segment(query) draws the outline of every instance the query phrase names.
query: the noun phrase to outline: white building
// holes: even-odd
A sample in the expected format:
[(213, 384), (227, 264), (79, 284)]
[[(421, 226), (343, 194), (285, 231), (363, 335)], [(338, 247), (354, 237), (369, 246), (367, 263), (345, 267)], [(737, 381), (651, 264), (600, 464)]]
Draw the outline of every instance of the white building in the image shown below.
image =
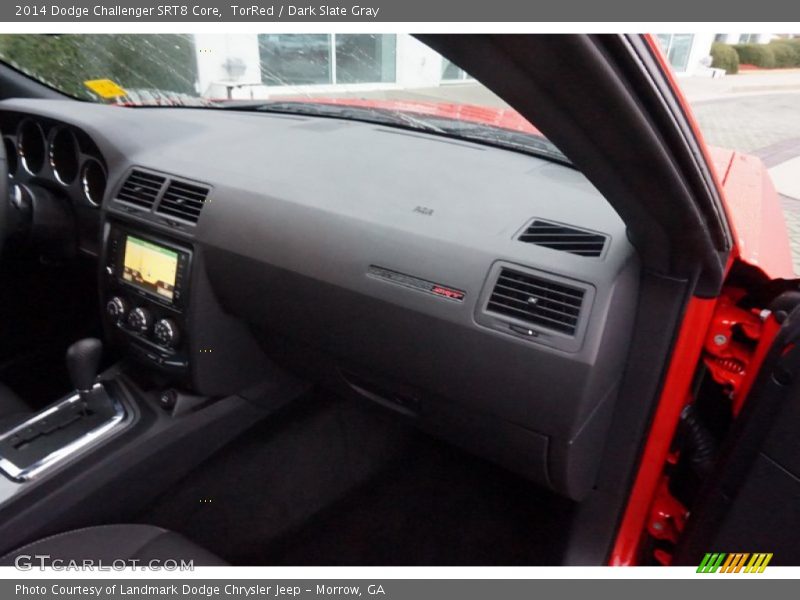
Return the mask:
[(731, 44), (741, 44), (750, 43), (765, 44), (780, 36), (773, 33), (725, 33), (721, 34), (660, 34), (656, 36), (660, 42), (664, 51), (667, 55), (674, 70), (680, 76), (712, 76), (711, 70), (707, 68), (710, 64), (710, 51), (712, 43), (716, 41)]
[(308, 93), (329, 93), (402, 88), (427, 87), (463, 80), (466, 74), (412, 36), (388, 34), (195, 34), (198, 62), (198, 93), (207, 98), (262, 99), (278, 95), (304, 95)]
[[(390, 34), (242, 34), (196, 34), (194, 38), (197, 54), (197, 92), (205, 98), (262, 99), (279, 96), (303, 96), (307, 94), (331, 95), (367, 91), (437, 87), (469, 79), (466, 73), (411, 36)], [(710, 67), (710, 47), (715, 40), (732, 43), (768, 43), (776, 34), (684, 34), (657, 34), (657, 36), (675, 72), (680, 76), (710, 76), (716, 73)]]

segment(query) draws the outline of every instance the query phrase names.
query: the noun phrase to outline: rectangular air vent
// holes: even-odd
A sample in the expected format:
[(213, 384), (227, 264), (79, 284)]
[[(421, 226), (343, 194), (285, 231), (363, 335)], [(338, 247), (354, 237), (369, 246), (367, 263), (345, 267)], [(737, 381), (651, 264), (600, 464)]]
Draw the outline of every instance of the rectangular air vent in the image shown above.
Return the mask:
[(197, 222), (209, 192), (209, 188), (180, 181), (172, 180), (167, 188), (155, 212), (185, 220), (193, 223)]
[(581, 289), (502, 267), (488, 302), (487, 311), (516, 318), (521, 321), (574, 336), (577, 328), (585, 291)]
[(165, 181), (165, 177), (158, 175), (138, 170), (133, 170), (123, 184), (117, 193), (116, 199), (135, 205), (148, 210), (151, 209), (157, 198)]
[(601, 257), (607, 239), (605, 235), (545, 221), (535, 219), (518, 238), (522, 242), (529, 243), (586, 257)]

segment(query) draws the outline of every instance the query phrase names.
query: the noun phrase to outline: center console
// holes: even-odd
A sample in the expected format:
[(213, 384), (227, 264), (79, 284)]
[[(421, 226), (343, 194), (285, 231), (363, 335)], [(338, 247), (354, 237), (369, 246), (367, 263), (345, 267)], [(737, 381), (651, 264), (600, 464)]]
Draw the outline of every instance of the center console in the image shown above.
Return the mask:
[(98, 383), (91, 388), (91, 393), (85, 398), (79, 393), (73, 393), (11, 429), (0, 433), (0, 471), (14, 481), (27, 481), (71, 458), (116, 433), (128, 413), (119, 398), (109, 392), (106, 385)]
[(125, 225), (114, 223), (110, 227), (106, 243), (105, 264), (103, 272), (106, 316), (114, 334), (135, 356), (162, 370), (184, 372), (189, 368), (189, 353), (187, 316), (193, 252), (190, 246)]
[(103, 226), (103, 249), (100, 266), (100, 292), (103, 305), (105, 331), (108, 340), (136, 363), (130, 371), (140, 385), (150, 384), (161, 389), (165, 408), (172, 411), (178, 397), (190, 396), (212, 398), (233, 394), (270, 376), (279, 381), (281, 377), (275, 365), (268, 361), (246, 324), (226, 312), (220, 304), (206, 274), (202, 242), (188, 232), (174, 230), (162, 224), (145, 223), (128, 215), (109, 215)]
[(191, 236), (120, 215), (110, 215), (103, 225), (103, 246), (98, 268), (106, 340), (121, 350), (122, 358), (100, 373), (102, 341), (92, 338), (78, 341), (67, 350), (66, 362), (74, 390), (42, 410), (0, 432), (0, 554), (36, 538), (97, 523), (132, 519), (145, 505), (240, 432), (305, 392), (307, 386), (268, 361), (246, 325), (223, 310), (205, 273), (203, 245)]
[[(104, 521), (132, 519), (140, 508), (246, 428), (305, 392), (308, 387), (269, 361), (246, 324), (223, 309), (206, 273), (204, 246), (193, 229), (178, 227), (145, 211), (115, 209), (113, 203), (102, 216), (102, 241), (98, 275), (105, 339), (87, 338), (71, 345), (65, 359), (74, 389), (36, 413), (19, 417), (0, 432), (0, 554), (35, 538)], [(101, 371), (103, 341), (115, 346), (113, 365)]]

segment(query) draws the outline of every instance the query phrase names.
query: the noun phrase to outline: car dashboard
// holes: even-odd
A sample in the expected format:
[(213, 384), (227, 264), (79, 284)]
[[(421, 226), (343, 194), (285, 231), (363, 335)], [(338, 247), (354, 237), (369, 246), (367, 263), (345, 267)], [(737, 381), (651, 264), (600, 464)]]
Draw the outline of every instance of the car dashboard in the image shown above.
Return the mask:
[[(425, 132), (334, 118), (194, 108), (124, 108), (71, 101), (18, 99), (0, 102), (0, 119), (13, 182), (55, 192), (76, 220), (80, 250), (95, 255), (108, 333), (143, 365), (178, 379), (184, 387), (199, 394), (220, 395), (274, 365), (343, 394), (376, 402), (426, 431), (449, 440), (570, 498), (582, 499), (593, 484), (625, 363), (638, 293), (639, 262), (619, 215), (577, 169), (526, 154)], [(133, 253), (155, 257), (150, 277), (131, 266)]]

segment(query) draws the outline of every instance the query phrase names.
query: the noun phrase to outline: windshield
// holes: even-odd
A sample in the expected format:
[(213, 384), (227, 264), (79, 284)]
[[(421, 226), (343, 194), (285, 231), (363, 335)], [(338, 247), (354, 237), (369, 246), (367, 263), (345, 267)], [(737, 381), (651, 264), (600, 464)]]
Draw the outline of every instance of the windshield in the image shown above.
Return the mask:
[(237, 34), (0, 35), (0, 59), (26, 74), (72, 97), (89, 101), (130, 106), (190, 106), (212, 108), (278, 110), (383, 122), (501, 145), (566, 162), (565, 158), (528, 122), (473, 77), (410, 35), (394, 34)]

